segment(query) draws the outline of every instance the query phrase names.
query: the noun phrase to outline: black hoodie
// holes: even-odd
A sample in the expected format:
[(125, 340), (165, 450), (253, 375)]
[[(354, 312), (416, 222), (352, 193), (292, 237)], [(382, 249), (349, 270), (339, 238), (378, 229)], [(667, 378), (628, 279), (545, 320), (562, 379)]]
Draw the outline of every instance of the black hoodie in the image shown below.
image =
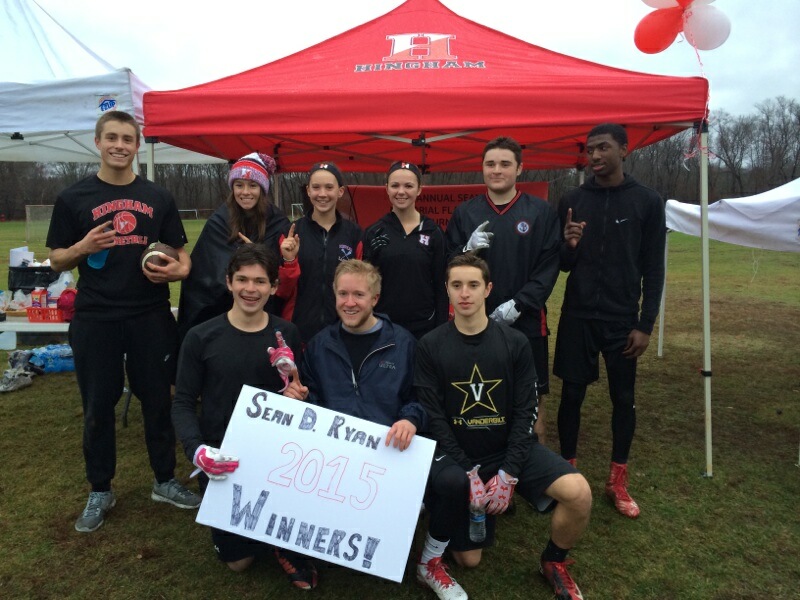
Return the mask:
[(574, 250), (563, 241), (560, 253), (560, 269), (569, 273), (561, 314), (577, 317), (614, 321), (634, 320), (636, 329), (650, 335), (658, 312), (664, 278), (664, 259), (666, 230), (664, 202), (657, 192), (640, 184), (627, 173), (621, 185), (612, 187), (601, 187), (592, 177), (588, 182), (564, 195), (559, 203), (558, 212), (563, 231), (568, 209), (572, 208), (572, 221), (586, 223), (581, 240)]

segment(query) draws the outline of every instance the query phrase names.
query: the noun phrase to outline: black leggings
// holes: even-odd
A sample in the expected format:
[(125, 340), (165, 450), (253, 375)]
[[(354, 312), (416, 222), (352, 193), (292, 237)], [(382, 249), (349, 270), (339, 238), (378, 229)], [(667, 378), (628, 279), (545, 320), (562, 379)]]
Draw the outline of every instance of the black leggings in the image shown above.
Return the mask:
[[(636, 360), (624, 357), (620, 352), (603, 353), (609, 384), (609, 394), (612, 401), (612, 461), (623, 464), (627, 463), (636, 425), (635, 401), (634, 394), (636, 371)], [(561, 453), (565, 459), (571, 459), (576, 457), (582, 405), (586, 393), (587, 385), (564, 381), (558, 416), (558, 425)]]

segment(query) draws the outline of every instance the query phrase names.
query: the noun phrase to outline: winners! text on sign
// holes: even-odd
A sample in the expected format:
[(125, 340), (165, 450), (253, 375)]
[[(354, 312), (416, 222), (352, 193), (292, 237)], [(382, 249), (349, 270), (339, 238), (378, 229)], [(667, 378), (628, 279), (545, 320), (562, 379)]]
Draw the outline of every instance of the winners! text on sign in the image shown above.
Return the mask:
[(402, 580), (420, 509), (434, 447), (431, 440), (415, 435), (409, 448), (402, 452), (385, 444), (387, 427), (244, 385), (223, 440), (222, 453), (238, 457), (241, 466), (224, 480), (210, 482), (197, 517), (200, 523), (398, 582)]

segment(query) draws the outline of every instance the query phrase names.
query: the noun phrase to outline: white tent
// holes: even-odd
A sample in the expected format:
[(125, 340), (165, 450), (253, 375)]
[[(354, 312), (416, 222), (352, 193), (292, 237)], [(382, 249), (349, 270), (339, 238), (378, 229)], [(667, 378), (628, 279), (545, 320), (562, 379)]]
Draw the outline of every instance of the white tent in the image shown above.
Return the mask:
[[(711, 476), (711, 426), (710, 383), (711, 378), (710, 341), (708, 238), (749, 247), (781, 251), (800, 252), (800, 178), (779, 187), (750, 197), (721, 200), (706, 206), (701, 197), (701, 205), (692, 205), (672, 200), (666, 202), (666, 222), (668, 229), (702, 238), (703, 319), (704, 363), (703, 371), (705, 388), (706, 414), (705, 424), (706, 434), (707, 474)], [(660, 313), (658, 355), (663, 356), (664, 321), (666, 288), (665, 281)]]
[[(142, 95), (149, 90), (129, 69), (116, 69), (84, 45), (62, 27), (33, 0), (0, 0), (2, 15), (0, 19), (0, 54), (4, 59), (0, 64), (0, 161), (71, 162), (99, 162), (99, 156), (94, 144), (94, 125), (99, 115), (106, 110), (117, 109), (132, 114), (143, 124)], [(161, 163), (198, 163), (221, 162), (215, 158), (158, 143), (155, 147), (155, 161)], [(145, 154), (148, 145), (143, 144), (139, 158), (140, 162), (147, 162)]]
[[(721, 200), (708, 205), (709, 238), (743, 246), (781, 251), (800, 252), (800, 178), (781, 186), (763, 193), (743, 198)], [(701, 207), (672, 200), (668, 200), (666, 207), (667, 227), (672, 230), (699, 237), (701, 228), (700, 217)]]

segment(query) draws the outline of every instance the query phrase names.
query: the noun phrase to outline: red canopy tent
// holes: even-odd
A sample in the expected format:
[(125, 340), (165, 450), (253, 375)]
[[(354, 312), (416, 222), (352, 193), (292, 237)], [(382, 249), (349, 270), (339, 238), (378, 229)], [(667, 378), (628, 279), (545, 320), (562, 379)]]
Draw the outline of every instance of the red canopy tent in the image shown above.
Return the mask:
[[(448, 172), (479, 170), (481, 150), (487, 141), (499, 135), (511, 135), (524, 146), (523, 162), (526, 169), (583, 167), (586, 163), (583, 144), (590, 128), (601, 122), (617, 122), (627, 127), (631, 150), (659, 141), (706, 119), (708, 81), (700, 77), (685, 78), (654, 75), (617, 69), (552, 52), (462, 18), (435, 0), (409, 0), (385, 15), (293, 55), (243, 73), (181, 90), (144, 94), (145, 135), (168, 144), (231, 160), (257, 149), (274, 155), (281, 171), (305, 171), (318, 160), (334, 160), (347, 171), (384, 171), (392, 160), (414, 161), (431, 171)], [(702, 125), (700, 143), (703, 272), (704, 364), (707, 474), (711, 476), (709, 300), (708, 277), (707, 160), (707, 127)]]
[(523, 144), (525, 169), (584, 166), (583, 142), (589, 129), (600, 122), (616, 122), (627, 126), (631, 149), (662, 140), (704, 118), (709, 84), (703, 77), (685, 78), (645, 74), (608, 67), (549, 51), (460, 17), (436, 0), (409, 0), (387, 14), (295, 54), (240, 74), (181, 90), (145, 93), (144, 100), (145, 135), (183, 148), (232, 160), (256, 149), (275, 155), (281, 171), (303, 171), (320, 159), (334, 160), (347, 171), (383, 171), (389, 162), (402, 159), (425, 165), (429, 171), (451, 172), (480, 169), (480, 152), (485, 142), (499, 135), (510, 135)]

